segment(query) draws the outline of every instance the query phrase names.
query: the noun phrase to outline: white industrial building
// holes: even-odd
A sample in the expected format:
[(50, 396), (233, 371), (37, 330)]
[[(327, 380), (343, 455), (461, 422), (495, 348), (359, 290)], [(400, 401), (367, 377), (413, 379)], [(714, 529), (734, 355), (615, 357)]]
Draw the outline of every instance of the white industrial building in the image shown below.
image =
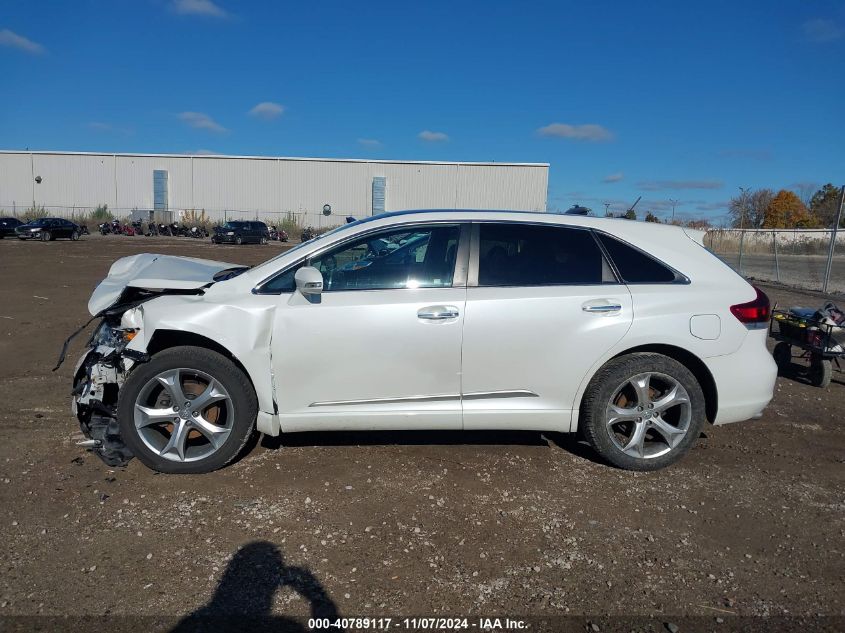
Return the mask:
[(543, 211), (546, 207), (549, 164), (482, 163), (200, 155), (130, 154), (34, 151), (0, 151), (0, 211), (21, 213), (34, 206), (45, 208), (49, 214), (66, 217), (85, 213), (105, 203), (117, 216), (140, 215), (154, 211), (158, 218), (177, 219), (192, 211), (214, 221), (241, 217), (262, 219), (294, 214), (301, 223), (322, 226), (341, 223), (346, 215), (361, 217), (385, 211), (427, 208), (505, 209)]

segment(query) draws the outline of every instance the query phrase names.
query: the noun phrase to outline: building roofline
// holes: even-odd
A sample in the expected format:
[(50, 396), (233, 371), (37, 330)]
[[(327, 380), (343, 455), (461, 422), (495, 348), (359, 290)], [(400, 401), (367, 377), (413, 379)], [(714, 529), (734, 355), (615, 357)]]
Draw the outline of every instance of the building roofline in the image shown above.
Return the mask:
[(275, 161), (321, 162), (352, 163), (393, 164), (447, 165), (521, 167), (532, 167), (549, 168), (549, 163), (490, 162), (446, 161), (399, 160), (379, 159), (297, 157), (242, 155), (212, 154), (189, 154), (143, 153), (99, 152), (36, 150), (0, 150), (0, 155), (11, 155), (15, 154), (34, 155), (87, 156), (133, 157), (154, 158), (179, 158), (212, 159), (216, 158), (266, 160)]

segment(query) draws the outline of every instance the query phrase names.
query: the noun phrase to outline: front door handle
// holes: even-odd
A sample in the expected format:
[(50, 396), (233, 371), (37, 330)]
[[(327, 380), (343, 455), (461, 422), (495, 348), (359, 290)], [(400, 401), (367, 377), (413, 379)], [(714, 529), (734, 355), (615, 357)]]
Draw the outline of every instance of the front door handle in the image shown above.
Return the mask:
[(614, 300), (608, 299), (598, 299), (600, 300), (589, 301), (582, 304), (582, 310), (591, 313), (612, 313), (622, 311), (622, 305)]
[(428, 306), (420, 309), (417, 313), (418, 318), (428, 320), (442, 320), (453, 319), (459, 317), (459, 312), (457, 307), (448, 305), (437, 305), (433, 306)]

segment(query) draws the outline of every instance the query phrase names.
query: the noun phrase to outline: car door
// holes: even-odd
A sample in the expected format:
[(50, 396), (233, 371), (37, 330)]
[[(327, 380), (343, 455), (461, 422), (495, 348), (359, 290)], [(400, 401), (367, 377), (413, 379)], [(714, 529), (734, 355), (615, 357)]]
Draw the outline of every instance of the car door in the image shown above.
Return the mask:
[(516, 428), (569, 431), (574, 400), (580, 384), (598, 358), (624, 337), (632, 322), (632, 301), (628, 289), (615, 276), (592, 232), (583, 228), (549, 224), (503, 223), (480, 223), (473, 226), (463, 345), (462, 392), (465, 428)]
[(324, 281), (323, 293), (314, 301), (293, 290), (294, 266), (266, 286), (280, 291), (271, 346), (275, 394), (282, 430), (346, 430), (426, 428), (461, 429), (460, 375), (462, 333), (466, 295), (469, 227), (448, 223), (396, 227), (368, 233), (323, 250), (305, 262), (321, 271)]

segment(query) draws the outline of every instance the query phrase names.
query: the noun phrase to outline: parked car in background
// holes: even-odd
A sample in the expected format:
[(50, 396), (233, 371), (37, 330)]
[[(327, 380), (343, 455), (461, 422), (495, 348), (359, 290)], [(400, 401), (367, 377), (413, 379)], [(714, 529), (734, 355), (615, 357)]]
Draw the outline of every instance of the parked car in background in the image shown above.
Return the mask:
[(11, 237), (15, 236), (15, 228), (23, 224), (23, 222), (16, 218), (12, 217), (7, 217), (5, 218), (0, 218), (0, 239), (7, 237)]
[(268, 244), (270, 237), (269, 229), (264, 222), (256, 221), (228, 221), (224, 225), (215, 227), (215, 232), (212, 237), (212, 241), (217, 244), (228, 243), (240, 245), (240, 244), (253, 243)]
[(256, 267), (161, 255), (138, 254), (116, 261), (89, 301), (89, 313), (104, 317), (74, 373), (74, 411), (92, 447), (107, 463), (120, 464), (135, 455), (150, 468), (169, 473), (202, 473), (221, 467), (237, 457), (255, 430), (271, 435), (301, 431), (423, 429), (513, 429), (580, 433), (603, 459), (621, 468), (643, 471), (669, 466), (689, 451), (706, 424), (726, 424), (758, 416), (772, 397), (778, 368), (766, 347), (769, 299), (702, 246), (703, 233), (677, 227), (589, 217), (516, 212), (422, 211), (389, 213), (351, 223), (299, 245)]
[(68, 238), (75, 241), (79, 239), (82, 234), (81, 227), (74, 223), (68, 220), (60, 218), (41, 218), (19, 226), (15, 228), (15, 234), (18, 238), (23, 240), (30, 239), (39, 239), (43, 241), (50, 241), (59, 238)]

